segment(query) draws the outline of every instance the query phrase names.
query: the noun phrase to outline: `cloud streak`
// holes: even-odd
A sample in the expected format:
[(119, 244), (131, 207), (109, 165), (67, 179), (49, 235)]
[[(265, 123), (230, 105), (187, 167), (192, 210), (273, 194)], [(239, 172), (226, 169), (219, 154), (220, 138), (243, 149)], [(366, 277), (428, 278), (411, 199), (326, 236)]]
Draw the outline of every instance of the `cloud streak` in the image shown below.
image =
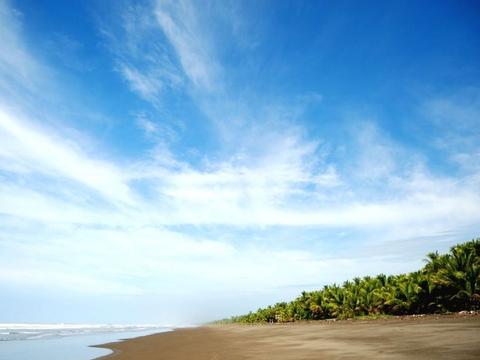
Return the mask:
[(105, 162), (91, 159), (83, 154), (78, 144), (72, 141), (66, 142), (62, 140), (60, 135), (54, 136), (49, 135), (44, 131), (37, 131), (15, 116), (0, 109), (0, 134), (3, 144), (1, 152), (3, 156), (3, 166), (10, 170), (20, 167), (25, 172), (38, 172), (53, 176), (60, 176), (70, 179), (95, 190), (111, 200), (130, 203), (129, 190), (117, 168)]
[(211, 47), (204, 33), (204, 29), (200, 24), (200, 20), (197, 16), (198, 12), (193, 2), (180, 1), (178, 2), (170, 1), (158, 1), (156, 5), (155, 13), (157, 21), (168, 40), (175, 50), (183, 70), (194, 86), (204, 90), (211, 90), (214, 86), (218, 66), (215, 60), (211, 55)]

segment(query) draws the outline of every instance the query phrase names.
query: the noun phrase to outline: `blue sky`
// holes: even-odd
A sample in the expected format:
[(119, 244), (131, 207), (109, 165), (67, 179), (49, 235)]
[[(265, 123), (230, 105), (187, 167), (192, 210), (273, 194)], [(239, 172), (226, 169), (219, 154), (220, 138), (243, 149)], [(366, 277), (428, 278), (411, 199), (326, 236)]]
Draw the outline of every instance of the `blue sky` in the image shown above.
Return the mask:
[(123, 1), (85, 2), (0, 0), (0, 250), (1, 322), (145, 322), (185, 324), (237, 314), (277, 301), (291, 299), (300, 292), (360, 275), (405, 272), (418, 269), (425, 254), (480, 235), (480, 7), (473, 1), (409, 2), (355, 1), (204, 1)]

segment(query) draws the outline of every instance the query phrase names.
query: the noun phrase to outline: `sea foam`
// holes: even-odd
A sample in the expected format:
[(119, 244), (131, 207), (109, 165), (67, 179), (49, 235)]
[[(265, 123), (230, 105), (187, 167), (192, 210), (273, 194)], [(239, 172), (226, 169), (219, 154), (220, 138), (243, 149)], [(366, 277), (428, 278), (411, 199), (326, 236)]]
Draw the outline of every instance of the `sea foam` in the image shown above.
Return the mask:
[(138, 332), (158, 330), (163, 330), (169, 328), (169, 326), (148, 324), (140, 325), (99, 324), (66, 324), (62, 323), (52, 324), (7, 323), (0, 323), (0, 341), (19, 340), (29, 340), (55, 338), (79, 335), (88, 335), (108, 333)]

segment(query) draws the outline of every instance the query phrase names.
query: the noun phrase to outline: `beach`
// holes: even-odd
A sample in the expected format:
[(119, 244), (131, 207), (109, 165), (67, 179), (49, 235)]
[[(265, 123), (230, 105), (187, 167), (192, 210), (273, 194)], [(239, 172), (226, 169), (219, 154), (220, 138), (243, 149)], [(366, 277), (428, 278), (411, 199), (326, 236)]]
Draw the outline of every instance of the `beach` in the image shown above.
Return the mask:
[(213, 325), (194, 328), (178, 329), (172, 332), (151, 335), (137, 338), (118, 343), (99, 345), (115, 352), (101, 359), (123, 360), (127, 359), (148, 360), (192, 360), (211, 360), (272, 359), (287, 360), (310, 359), (370, 359), (374, 358), (395, 359), (480, 359), (480, 315), (445, 315), (443, 316), (423, 316), (376, 320), (323, 321), (285, 324), (259, 325)]

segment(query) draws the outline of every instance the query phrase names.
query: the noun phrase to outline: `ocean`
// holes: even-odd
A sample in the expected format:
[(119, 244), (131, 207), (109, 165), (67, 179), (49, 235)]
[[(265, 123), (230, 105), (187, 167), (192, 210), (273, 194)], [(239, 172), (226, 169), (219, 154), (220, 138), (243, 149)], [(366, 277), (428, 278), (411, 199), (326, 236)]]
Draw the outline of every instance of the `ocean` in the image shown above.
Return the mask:
[(102, 356), (110, 354), (111, 350), (89, 347), (95, 345), (162, 332), (171, 331), (171, 327), (151, 325), (98, 325), (64, 324), (0, 324), (0, 360), (90, 360)]

